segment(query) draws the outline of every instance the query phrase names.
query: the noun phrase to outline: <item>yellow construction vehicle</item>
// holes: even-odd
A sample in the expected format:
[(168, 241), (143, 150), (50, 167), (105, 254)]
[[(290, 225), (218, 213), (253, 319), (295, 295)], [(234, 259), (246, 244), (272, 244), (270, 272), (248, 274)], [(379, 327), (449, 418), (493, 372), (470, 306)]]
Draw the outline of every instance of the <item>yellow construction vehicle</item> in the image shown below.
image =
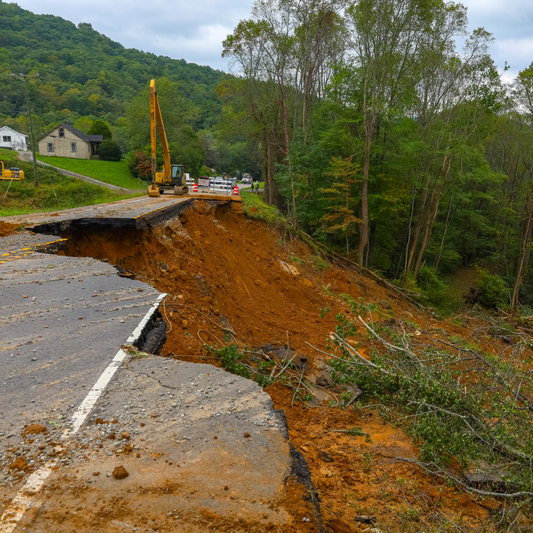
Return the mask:
[[(155, 81), (153, 78), (150, 83), (150, 115), (151, 137), (151, 163), (152, 181), (148, 189), (148, 193), (149, 197), (158, 197), (167, 190), (172, 190), (175, 195), (183, 195), (188, 193), (188, 188), (185, 183), (184, 167), (181, 165), (170, 164), (170, 153), (157, 93), (155, 86)], [(162, 171), (157, 173), (156, 152), (156, 124), (159, 131), (160, 142), (162, 146), (164, 162)]]
[(0, 161), (0, 180), (9, 180), (18, 181), (24, 179), (24, 172), (17, 167), (12, 167), (8, 169), (4, 167), (4, 162)]

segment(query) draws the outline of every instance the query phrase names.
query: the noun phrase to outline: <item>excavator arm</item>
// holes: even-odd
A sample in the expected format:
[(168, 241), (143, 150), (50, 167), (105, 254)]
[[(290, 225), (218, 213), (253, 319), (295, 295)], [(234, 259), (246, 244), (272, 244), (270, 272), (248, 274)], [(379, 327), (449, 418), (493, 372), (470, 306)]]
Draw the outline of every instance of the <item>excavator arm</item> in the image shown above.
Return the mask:
[(155, 87), (155, 79), (152, 79), (150, 83), (150, 108), (151, 130), (151, 159), (153, 180), (155, 180), (155, 175), (157, 166), (156, 161), (156, 124), (159, 131), (159, 135), (162, 147), (164, 161), (163, 168), (163, 179), (166, 180), (171, 178), (170, 152), (167, 138), (158, 98), (157, 91)]
[[(165, 189), (169, 187), (174, 187), (174, 194), (187, 194), (188, 188), (182, 183), (183, 169), (183, 165), (171, 165), (170, 158), (170, 151), (158, 98), (157, 91), (155, 85), (155, 78), (150, 81), (150, 124), (151, 146), (151, 167), (152, 181), (148, 189), (148, 194), (151, 198), (160, 196), (160, 189)], [(157, 129), (159, 132), (159, 136), (162, 148), (164, 162), (162, 172), (157, 172), (157, 162), (156, 158), (157, 150)]]

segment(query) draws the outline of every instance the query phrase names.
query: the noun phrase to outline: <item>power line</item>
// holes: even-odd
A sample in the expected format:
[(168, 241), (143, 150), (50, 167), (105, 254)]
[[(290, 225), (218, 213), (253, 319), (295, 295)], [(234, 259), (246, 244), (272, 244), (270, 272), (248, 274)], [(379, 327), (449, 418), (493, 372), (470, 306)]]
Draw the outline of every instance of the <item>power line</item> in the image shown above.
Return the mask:
[(18, 74), (11, 73), (10, 76), (16, 77), (23, 80), (25, 89), (25, 95), (28, 112), (30, 129), (31, 143), (33, 157), (34, 169), (34, 185), (37, 187), (39, 184), (39, 180), (37, 163), (33, 125), (30, 102), (27, 84), (28, 79), (36, 78), (40, 78), (39, 73), (25, 75), (23, 74)]

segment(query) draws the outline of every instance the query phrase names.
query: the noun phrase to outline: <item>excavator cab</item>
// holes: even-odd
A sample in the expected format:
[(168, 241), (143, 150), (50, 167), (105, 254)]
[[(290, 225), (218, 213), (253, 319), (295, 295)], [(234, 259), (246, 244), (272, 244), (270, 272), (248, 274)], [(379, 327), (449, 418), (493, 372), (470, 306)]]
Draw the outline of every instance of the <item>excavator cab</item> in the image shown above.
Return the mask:
[(171, 185), (174, 186), (183, 186), (184, 169), (183, 165), (172, 164), (171, 169)]

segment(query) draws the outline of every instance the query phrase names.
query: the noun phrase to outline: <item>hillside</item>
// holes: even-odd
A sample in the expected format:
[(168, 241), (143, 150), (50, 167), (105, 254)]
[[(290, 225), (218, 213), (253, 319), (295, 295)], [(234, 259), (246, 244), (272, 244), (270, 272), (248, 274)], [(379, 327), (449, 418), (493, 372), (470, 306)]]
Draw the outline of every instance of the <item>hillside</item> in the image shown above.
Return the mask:
[[(1, 124), (26, 112), (21, 81), (7, 76), (11, 72), (21, 73), (38, 72), (43, 79), (29, 84), (37, 126), (41, 133), (50, 125), (65, 121), (73, 123), (81, 117), (102, 118), (116, 127), (115, 136), (129, 138), (127, 110), (129, 104), (143, 92), (151, 78), (166, 78), (174, 84), (173, 90), (179, 96), (187, 113), (180, 119), (194, 130), (209, 129), (217, 120), (221, 107), (214, 92), (224, 74), (209, 67), (126, 48), (94, 30), (89, 23), (74, 24), (57, 16), (34, 14), (17, 6), (0, 1), (0, 117)], [(25, 117), (19, 118), (19, 130), (25, 130)]]
[[(199, 201), (177, 218), (145, 231), (92, 231), (88, 229), (64, 231), (66, 256), (99, 258), (119, 266), (168, 295), (161, 310), (169, 327), (161, 355), (182, 361), (213, 364), (260, 384), (287, 418), (290, 442), (305, 457), (314, 486), (309, 499), (316, 495), (324, 522), (323, 530), (309, 522), (303, 531), (358, 533), (377, 531), (390, 533), (460, 531), (464, 533), (531, 531), (531, 471), (525, 466), (531, 456), (531, 413), (528, 409), (531, 390), (529, 339), (510, 324), (471, 314), (455, 320), (441, 320), (406, 300), (398, 291), (367, 271), (359, 271), (347, 262), (333, 260), (287, 232), (245, 216), (238, 205), (212, 207)], [(254, 520), (241, 529), (234, 523), (223, 529), (220, 516), (209, 515), (209, 527), (225, 531), (283, 531), (259, 527)], [(300, 525), (308, 512), (287, 487), (284, 503)], [(364, 516), (373, 517), (374, 531), (361, 522)], [(471, 472), (480, 475), (480, 481), (469, 481)], [(503, 505), (501, 491), (512, 493)], [(517, 501), (520, 489), (527, 498)], [(523, 402), (517, 405), (515, 389)], [(231, 519), (243, 519), (244, 511)]]
[(184, 164), (189, 173), (198, 175), (203, 164), (222, 172), (250, 172), (260, 175), (260, 157), (256, 141), (235, 133), (235, 128), (231, 128), (232, 138), (223, 142), (211, 129), (220, 122), (222, 107), (215, 90), (228, 75), (218, 70), (125, 47), (94, 30), (89, 23), (74, 24), (57, 16), (39, 15), (0, 0), (0, 125), (7, 125), (23, 133), (30, 133), (22, 81), (8, 75), (14, 73), (38, 73), (42, 78), (28, 82), (35, 133), (40, 136), (62, 122), (68, 122), (87, 134), (93, 121), (99, 119), (109, 123), (113, 138), (119, 144), (123, 154), (137, 150), (146, 150), (150, 142), (149, 133), (148, 89), (150, 79), (155, 78), (172, 154), (172, 162)]

